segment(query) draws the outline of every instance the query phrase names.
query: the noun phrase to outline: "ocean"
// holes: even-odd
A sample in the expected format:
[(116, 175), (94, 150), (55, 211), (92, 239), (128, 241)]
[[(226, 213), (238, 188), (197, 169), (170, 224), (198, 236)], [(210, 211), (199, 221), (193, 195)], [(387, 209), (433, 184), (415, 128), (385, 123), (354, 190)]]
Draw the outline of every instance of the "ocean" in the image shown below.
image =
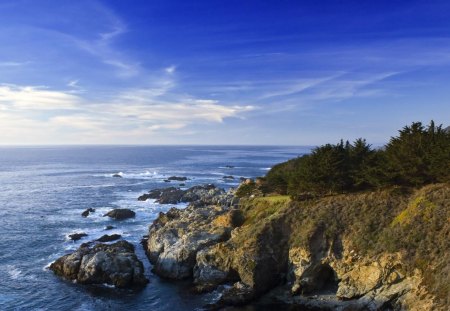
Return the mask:
[[(195, 295), (190, 292), (188, 282), (175, 282), (162, 279), (151, 272), (151, 267), (140, 244), (140, 240), (160, 211), (165, 211), (174, 205), (160, 205), (150, 201), (143, 202), (137, 201), (138, 196), (152, 189), (171, 186), (178, 186), (179, 182), (167, 183), (163, 180), (172, 175), (187, 177), (186, 188), (198, 184), (212, 183), (223, 188), (237, 187), (240, 177), (253, 177), (262, 176), (275, 164), (309, 152), (310, 147), (200, 146), (71, 146), (67, 147), (0, 147), (0, 310), (195, 310), (214, 300), (216, 294)], [(135, 245), (138, 257), (143, 261), (150, 283), (142, 290), (121, 290), (105, 286), (85, 286), (62, 280), (47, 269), (49, 264), (59, 257), (78, 248), (81, 243), (96, 239), (104, 234), (118, 233)], [(131, 209), (136, 212), (136, 218), (118, 222), (101, 216), (108, 211), (118, 207)], [(88, 236), (76, 242), (70, 241), (68, 235), (76, 232), (86, 232)], [(81, 214), (86, 208), (95, 208), (96, 212), (84, 219)], [(233, 175), (235, 180), (223, 180), (224, 175)], [(106, 225), (113, 225), (116, 229), (104, 231)], [(118, 173), (122, 178), (112, 177)]]

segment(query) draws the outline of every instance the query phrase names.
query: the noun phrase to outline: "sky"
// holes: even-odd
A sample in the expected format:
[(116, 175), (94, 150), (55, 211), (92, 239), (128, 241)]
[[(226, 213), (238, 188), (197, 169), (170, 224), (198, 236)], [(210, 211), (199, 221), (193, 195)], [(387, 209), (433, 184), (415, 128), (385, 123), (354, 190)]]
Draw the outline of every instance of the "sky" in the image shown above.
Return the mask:
[(207, 1), (163, 0), (142, 1), (98, 0), (1, 0), (0, 5), (0, 145), (114, 144), (315, 145), (365, 137), (373, 145), (386, 143), (402, 127), (414, 121), (428, 122), (432, 119), (447, 126), (450, 121), (450, 1), (329, 1), (247, 0)]

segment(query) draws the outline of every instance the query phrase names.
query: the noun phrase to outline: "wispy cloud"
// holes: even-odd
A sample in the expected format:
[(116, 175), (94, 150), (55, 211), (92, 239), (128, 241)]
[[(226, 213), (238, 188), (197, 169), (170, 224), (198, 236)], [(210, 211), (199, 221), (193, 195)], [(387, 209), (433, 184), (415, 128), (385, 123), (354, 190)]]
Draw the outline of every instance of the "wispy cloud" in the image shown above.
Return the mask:
[(2, 61), (4, 62), (0, 62), (0, 67), (18, 67), (23, 66), (28, 64), (30, 62), (24, 62), (8, 61)]
[(28, 86), (0, 85), (0, 106), (6, 109), (48, 110), (73, 109), (80, 103), (80, 98), (67, 92), (61, 91), (51, 90), (44, 87)]
[[(122, 132), (126, 132), (128, 136), (142, 137), (163, 131), (178, 131), (193, 124), (212, 123), (220, 123), (229, 118), (236, 117), (240, 118), (246, 113), (256, 108), (249, 105), (225, 105), (216, 100), (195, 98), (191, 96), (171, 94), (170, 99), (163, 96), (169, 91), (169, 86), (158, 89), (136, 89), (120, 92), (114, 95), (111, 100), (103, 100), (96, 102), (84, 98), (79, 94), (74, 94), (69, 90), (54, 90), (42, 87), (31, 86), (1, 85), (0, 92), (0, 118), (1, 128), (8, 127), (16, 133), (22, 133), (26, 130), (15, 128), (26, 124), (30, 131), (29, 135), (35, 135), (31, 132), (45, 132), (61, 130), (68, 133), (82, 132), (89, 136), (91, 132), (100, 133), (109, 139), (114, 138)], [(68, 84), (76, 87), (77, 81), (73, 80)], [(10, 120), (16, 120), (16, 122), (4, 122), (3, 118)], [(71, 113), (62, 112), (63, 108)]]

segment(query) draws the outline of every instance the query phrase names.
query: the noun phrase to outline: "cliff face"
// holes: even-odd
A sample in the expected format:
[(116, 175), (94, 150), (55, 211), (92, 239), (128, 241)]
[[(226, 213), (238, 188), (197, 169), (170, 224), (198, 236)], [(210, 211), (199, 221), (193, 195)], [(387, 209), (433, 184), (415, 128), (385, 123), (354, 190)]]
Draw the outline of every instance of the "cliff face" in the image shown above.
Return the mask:
[(163, 276), (175, 279), (191, 277), (198, 292), (212, 290), (225, 283), (233, 285), (221, 291), (221, 297), (215, 306), (243, 304), (263, 295), (282, 302), (307, 307), (326, 310), (378, 310), (399, 309), (416, 310), (445, 309), (449, 302), (448, 273), (449, 253), (450, 185), (438, 184), (415, 190), (395, 189), (366, 193), (341, 195), (294, 203), (287, 197), (280, 196), (243, 199), (237, 208), (211, 205), (190, 207), (185, 210), (174, 209), (158, 218), (150, 228), (147, 245), (149, 257), (155, 266), (155, 271)]

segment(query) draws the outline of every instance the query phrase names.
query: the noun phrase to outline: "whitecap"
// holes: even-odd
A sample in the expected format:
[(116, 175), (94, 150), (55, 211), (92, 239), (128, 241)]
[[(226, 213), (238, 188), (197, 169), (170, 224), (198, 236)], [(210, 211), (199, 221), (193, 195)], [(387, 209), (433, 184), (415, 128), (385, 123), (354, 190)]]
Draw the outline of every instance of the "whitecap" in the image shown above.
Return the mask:
[(22, 271), (15, 266), (13, 265), (8, 265), (7, 268), (7, 272), (11, 279), (16, 280), (22, 277)]

